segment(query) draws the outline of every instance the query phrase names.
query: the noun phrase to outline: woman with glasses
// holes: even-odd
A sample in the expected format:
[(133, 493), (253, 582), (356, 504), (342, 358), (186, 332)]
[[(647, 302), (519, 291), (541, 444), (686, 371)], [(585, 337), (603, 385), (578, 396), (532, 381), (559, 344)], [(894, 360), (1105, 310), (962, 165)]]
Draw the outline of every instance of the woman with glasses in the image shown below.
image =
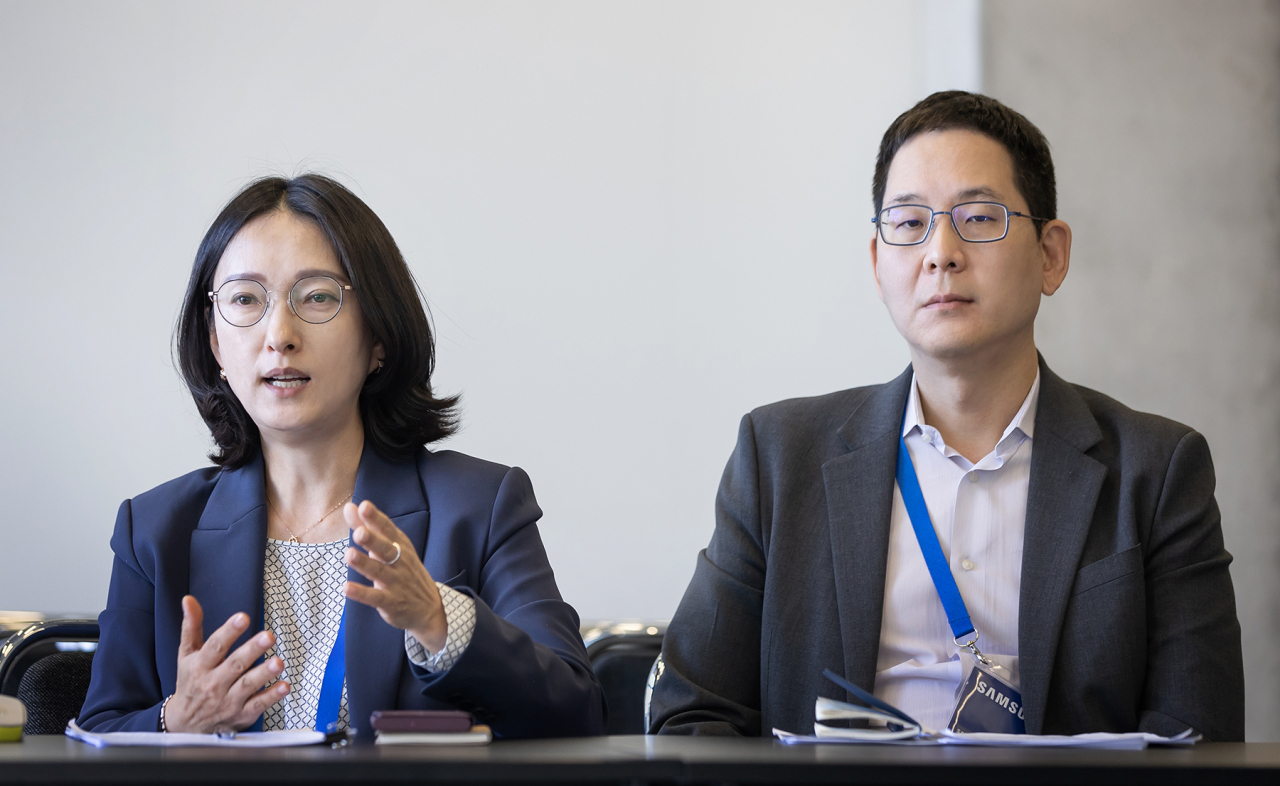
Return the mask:
[(524, 471), (425, 446), (455, 431), (457, 397), (438, 397), (431, 387), (434, 343), (419, 290), (390, 233), (370, 208), (342, 185), (314, 174), (256, 181), (232, 199), (207, 231), (196, 257), (176, 335), (182, 375), (214, 439), (213, 467), (190, 473), (122, 503), (111, 542), (115, 560), (91, 685), (78, 725), (92, 731), (212, 732), (253, 729), (350, 729), (367, 738), (371, 712), (394, 709), (458, 709), (470, 712), (502, 737), (602, 734), (604, 702), (578, 632), (578, 615), (561, 599), (535, 524), (541, 514)]

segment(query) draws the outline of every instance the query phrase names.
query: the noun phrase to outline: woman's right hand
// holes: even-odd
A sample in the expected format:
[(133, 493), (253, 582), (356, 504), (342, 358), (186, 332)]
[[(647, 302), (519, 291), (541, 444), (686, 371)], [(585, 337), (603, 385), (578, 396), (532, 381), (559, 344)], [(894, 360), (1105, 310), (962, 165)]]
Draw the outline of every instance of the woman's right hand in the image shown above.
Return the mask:
[(243, 612), (235, 614), (205, 641), (202, 634), (203, 611), (197, 600), (189, 595), (182, 598), (183, 618), (178, 656), (176, 689), (164, 710), (165, 729), (172, 732), (214, 733), (220, 731), (239, 731), (251, 726), (264, 711), (284, 698), (291, 688), (287, 682), (279, 681), (262, 690), (284, 670), (280, 657), (273, 657), (255, 667), (250, 668), (274, 643), (274, 635), (267, 631), (260, 632), (228, 656), (227, 650), (249, 625), (249, 616)]

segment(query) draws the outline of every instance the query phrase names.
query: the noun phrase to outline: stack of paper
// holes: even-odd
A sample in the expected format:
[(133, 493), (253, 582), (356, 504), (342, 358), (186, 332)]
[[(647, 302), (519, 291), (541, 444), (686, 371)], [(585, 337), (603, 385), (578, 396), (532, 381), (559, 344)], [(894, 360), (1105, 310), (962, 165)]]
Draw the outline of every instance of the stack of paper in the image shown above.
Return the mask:
[(863, 744), (993, 746), (1002, 747), (1065, 747), (1142, 750), (1149, 746), (1191, 746), (1200, 739), (1200, 735), (1193, 736), (1190, 729), (1171, 738), (1142, 732), (1126, 733), (1090, 733), (1070, 736), (1064, 735), (999, 734), (985, 733), (957, 733), (946, 730), (933, 734), (923, 733), (908, 738), (876, 729), (858, 730), (841, 730), (849, 732), (862, 731), (863, 736), (833, 735), (828, 731), (811, 736), (800, 735), (774, 728), (773, 733), (783, 744), (838, 744), (842, 743)]
[(324, 742), (327, 736), (322, 732), (311, 730), (276, 731), (260, 732), (242, 732), (234, 735), (222, 736), (210, 734), (149, 732), (121, 732), (95, 733), (84, 731), (72, 719), (64, 732), (67, 736), (100, 748), (118, 746), (141, 747), (233, 747), (256, 748), (287, 747), (312, 745)]
[[(1069, 736), (989, 733), (958, 733), (948, 730), (936, 731), (925, 727), (895, 707), (875, 697), (827, 669), (824, 674), (843, 689), (869, 706), (860, 706), (823, 697), (816, 698), (814, 734), (809, 737), (774, 728), (773, 734), (784, 744), (862, 743), (908, 745), (957, 745), (980, 746), (1107, 748), (1115, 749), (1143, 749), (1149, 746), (1191, 746), (1201, 738), (1189, 729), (1171, 738), (1142, 732), (1124, 733), (1092, 733)], [(881, 725), (864, 728), (852, 728), (830, 725), (834, 721), (862, 721)]]

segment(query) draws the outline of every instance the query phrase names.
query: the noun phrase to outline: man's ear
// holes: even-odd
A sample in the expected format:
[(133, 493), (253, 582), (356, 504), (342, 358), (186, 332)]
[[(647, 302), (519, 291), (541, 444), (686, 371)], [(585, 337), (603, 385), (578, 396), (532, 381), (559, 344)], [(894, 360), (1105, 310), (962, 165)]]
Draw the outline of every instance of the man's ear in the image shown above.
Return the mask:
[(882, 292), (878, 274), (878, 236), (874, 233), (869, 242), (870, 260), (878, 298), (884, 303), (884, 297)]
[(1068, 272), (1072, 237), (1071, 230), (1066, 222), (1059, 220), (1051, 220), (1044, 225), (1039, 243), (1042, 255), (1042, 293), (1047, 296), (1053, 295), (1062, 284)]

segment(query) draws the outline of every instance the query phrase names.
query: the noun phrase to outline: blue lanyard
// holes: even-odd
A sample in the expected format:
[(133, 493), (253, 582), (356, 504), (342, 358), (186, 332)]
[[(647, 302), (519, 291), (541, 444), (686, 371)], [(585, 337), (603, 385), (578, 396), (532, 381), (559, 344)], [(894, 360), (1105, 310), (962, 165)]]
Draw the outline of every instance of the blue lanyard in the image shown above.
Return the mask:
[(905, 436), (901, 436), (896, 473), (896, 479), (914, 531), (936, 590), (944, 608), (956, 644), (963, 646), (962, 638), (977, 633), (970, 617), (932, 524), (913, 464), (905, 442)]
[[(336, 724), (339, 718), (342, 694), (345, 681), (345, 638), (346, 604), (344, 600), (343, 611), (335, 642), (327, 660), (317, 706), (315, 730), (328, 733), (331, 725)], [(260, 715), (248, 731), (262, 731), (263, 719)], [(260, 617), (265, 628), (265, 606), (260, 604)]]
[(345, 635), (346, 605), (344, 601), (343, 611), (336, 639), (327, 661), (317, 706), (315, 731), (328, 732), (330, 726), (338, 722), (345, 675)]

